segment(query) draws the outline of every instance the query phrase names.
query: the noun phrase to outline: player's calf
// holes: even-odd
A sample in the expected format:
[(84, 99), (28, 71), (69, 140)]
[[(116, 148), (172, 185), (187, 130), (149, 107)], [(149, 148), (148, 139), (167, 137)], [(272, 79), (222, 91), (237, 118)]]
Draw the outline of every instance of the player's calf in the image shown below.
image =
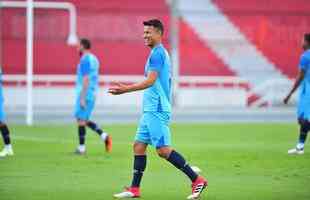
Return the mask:
[(11, 143), (10, 137), (10, 133), (8, 128), (6, 124), (2, 123), (0, 125), (0, 131), (2, 135), (3, 141), (5, 145), (3, 150), (0, 153), (0, 157), (11, 156), (15, 155), (14, 154), (13, 149)]
[(78, 129), (79, 145), (76, 150), (75, 153), (76, 154), (80, 155), (84, 155), (86, 152), (85, 140), (86, 134), (86, 130), (85, 126), (80, 123), (79, 124)]
[(299, 119), (300, 129), (299, 139), (297, 144), (295, 148), (288, 150), (288, 154), (297, 154), (299, 155), (304, 154), (304, 148), (308, 133), (310, 129), (310, 122), (309, 124), (308, 120), (303, 120)]
[(95, 122), (91, 121), (87, 121), (86, 126), (87, 124), (87, 127), (94, 131), (99, 135), (101, 139), (104, 143), (105, 144), (105, 148), (106, 152), (110, 153), (112, 150), (112, 139), (111, 135), (110, 135), (102, 130)]

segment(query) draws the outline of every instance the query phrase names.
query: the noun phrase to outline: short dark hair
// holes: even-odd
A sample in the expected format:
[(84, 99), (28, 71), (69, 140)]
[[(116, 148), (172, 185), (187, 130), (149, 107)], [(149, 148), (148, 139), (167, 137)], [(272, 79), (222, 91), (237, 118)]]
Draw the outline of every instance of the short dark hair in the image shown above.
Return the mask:
[(163, 36), (164, 31), (164, 27), (161, 21), (157, 19), (150, 19), (152, 20), (144, 21), (143, 24), (145, 26), (152, 26), (159, 30)]
[(80, 40), (80, 44), (86, 49), (91, 49), (91, 44), (90, 40), (85, 38), (81, 38)]
[(308, 44), (309, 46), (310, 44), (310, 33), (305, 33), (304, 35), (304, 39)]

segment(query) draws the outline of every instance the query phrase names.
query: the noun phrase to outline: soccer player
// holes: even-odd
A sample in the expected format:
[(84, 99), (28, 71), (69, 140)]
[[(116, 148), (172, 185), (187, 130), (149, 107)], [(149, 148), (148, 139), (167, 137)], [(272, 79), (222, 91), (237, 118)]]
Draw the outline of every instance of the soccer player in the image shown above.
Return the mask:
[(107, 152), (110, 152), (112, 148), (112, 140), (111, 136), (98, 127), (98, 125), (94, 122), (89, 120), (95, 105), (95, 100), (97, 91), (99, 87), (99, 62), (95, 55), (91, 53), (91, 43), (88, 39), (82, 38), (84, 39), (80, 39), (80, 42), (78, 46), (78, 50), (81, 57), (80, 62), (77, 68), (76, 93), (75, 114), (76, 120), (77, 118), (78, 127), (79, 145), (75, 152), (78, 154), (85, 154), (86, 150), (85, 143), (86, 130), (86, 126), (88, 127), (97, 133), (105, 144), (105, 148)]
[(4, 101), (2, 89), (2, 70), (0, 67), (0, 131), (2, 135), (3, 140), (5, 145), (3, 150), (0, 153), (0, 157), (13, 156), (14, 154), (13, 149), (11, 143), (10, 137), (10, 133), (8, 128), (5, 122), (5, 115), (3, 105)]
[(300, 127), (299, 139), (297, 144), (295, 148), (288, 150), (288, 154), (304, 154), (304, 147), (308, 132), (310, 129), (310, 103), (309, 105), (310, 99), (310, 43), (310, 32), (304, 35), (302, 44), (304, 51), (300, 59), (299, 68), (299, 72), (292, 88), (289, 93), (284, 100), (284, 103), (287, 104), (291, 96), (301, 84), (297, 113), (298, 120)]
[(169, 125), (171, 114), (171, 65), (168, 53), (161, 42), (162, 40), (164, 29), (163, 24), (157, 19), (148, 20), (143, 22), (144, 28), (144, 34), (143, 34), (145, 45), (149, 47), (151, 51), (145, 66), (145, 80), (139, 83), (127, 85), (118, 83), (113, 87), (109, 88), (109, 92), (114, 95), (141, 90), (144, 90), (143, 101), (143, 113), (137, 131), (133, 148), (134, 153), (133, 176), (131, 186), (122, 192), (113, 196), (117, 198), (135, 198), (140, 197), (140, 184), (147, 162), (146, 150), (148, 145), (151, 145), (156, 148), (158, 155), (169, 162), (188, 176), (192, 183), (192, 194), (188, 196), (188, 199), (195, 199), (199, 197), (202, 192), (207, 186), (207, 180), (195, 173), (186, 161), (183, 156), (171, 147), (171, 139)]

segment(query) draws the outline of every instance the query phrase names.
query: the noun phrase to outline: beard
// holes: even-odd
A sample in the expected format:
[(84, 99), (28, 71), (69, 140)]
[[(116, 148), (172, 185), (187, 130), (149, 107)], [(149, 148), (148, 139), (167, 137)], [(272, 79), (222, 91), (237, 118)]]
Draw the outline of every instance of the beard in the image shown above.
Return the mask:
[(309, 49), (310, 49), (310, 45), (306, 42), (304, 42), (302, 46), (303, 50), (305, 51)]

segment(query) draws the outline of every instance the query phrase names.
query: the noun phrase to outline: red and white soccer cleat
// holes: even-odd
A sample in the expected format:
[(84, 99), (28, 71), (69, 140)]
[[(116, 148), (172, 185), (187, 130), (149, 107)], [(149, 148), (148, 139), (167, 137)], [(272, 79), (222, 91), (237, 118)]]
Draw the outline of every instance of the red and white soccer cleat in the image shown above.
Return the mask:
[(112, 137), (109, 135), (107, 135), (105, 142), (105, 148), (106, 152), (110, 153), (112, 150)]
[(140, 196), (140, 191), (138, 187), (128, 187), (130, 188), (125, 188), (125, 191), (124, 191), (120, 193), (112, 195), (114, 196), (114, 197), (119, 199), (126, 198), (139, 198)]
[(192, 194), (187, 197), (187, 199), (198, 199), (203, 191), (208, 185), (207, 180), (200, 176), (192, 183)]

